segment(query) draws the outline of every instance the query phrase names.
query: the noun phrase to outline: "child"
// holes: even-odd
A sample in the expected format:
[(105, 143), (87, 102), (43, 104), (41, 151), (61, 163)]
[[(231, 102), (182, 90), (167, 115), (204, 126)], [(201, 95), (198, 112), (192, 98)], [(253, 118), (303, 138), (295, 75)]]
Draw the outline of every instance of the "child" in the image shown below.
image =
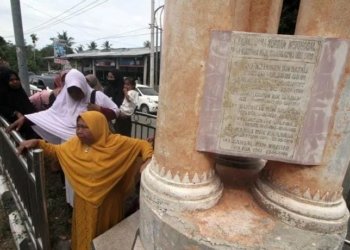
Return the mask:
[(137, 106), (139, 94), (138, 93), (135, 89), (136, 83), (135, 85), (135, 81), (131, 78), (125, 78), (124, 81), (124, 86), (123, 90), (124, 94), (124, 99), (121, 106), (120, 107), (121, 112), (117, 120), (115, 125), (115, 129), (116, 133), (127, 136), (131, 137), (131, 129), (132, 127), (131, 116), (134, 112)]

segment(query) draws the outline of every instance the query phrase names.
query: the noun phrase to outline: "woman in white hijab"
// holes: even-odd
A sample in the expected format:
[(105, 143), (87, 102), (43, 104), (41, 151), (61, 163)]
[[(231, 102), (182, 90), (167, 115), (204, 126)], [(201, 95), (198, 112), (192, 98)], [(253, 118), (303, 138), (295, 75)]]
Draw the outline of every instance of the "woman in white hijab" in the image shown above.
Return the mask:
[(107, 96), (102, 91), (96, 91), (95, 104), (90, 103), (91, 94), (93, 90), (88, 84), (83, 74), (75, 69), (71, 69), (66, 76), (64, 86), (62, 90), (51, 107), (46, 110), (28, 115), (26, 115), (24, 120), (18, 120), (9, 126), (8, 130), (16, 129), (17, 130), (21, 127), (26, 119), (27, 119), (35, 125), (33, 129), (47, 141), (52, 142), (50, 138), (52, 136), (58, 137), (61, 140), (65, 141), (75, 135), (75, 126), (78, 115), (87, 110), (94, 110), (102, 112), (106, 116), (107, 120), (112, 120), (119, 116), (120, 111), (116, 104)]
[[(53, 104), (49, 109), (28, 115), (24, 116), (16, 121), (8, 127), (7, 131), (11, 131), (13, 129), (19, 130), (25, 121), (26, 120), (34, 124), (32, 127), (35, 132), (48, 142), (56, 144), (66, 141), (76, 133), (76, 121), (78, 116), (86, 110), (94, 110), (99, 111), (105, 115), (108, 120), (113, 120), (119, 116), (120, 111), (116, 104), (107, 96), (102, 91), (95, 91), (95, 99), (94, 103), (90, 103), (93, 90), (88, 84), (83, 74), (76, 69), (72, 69), (66, 74), (64, 86), (60, 93)], [(73, 205), (73, 196), (72, 191), (66, 180), (66, 186), (67, 202)]]

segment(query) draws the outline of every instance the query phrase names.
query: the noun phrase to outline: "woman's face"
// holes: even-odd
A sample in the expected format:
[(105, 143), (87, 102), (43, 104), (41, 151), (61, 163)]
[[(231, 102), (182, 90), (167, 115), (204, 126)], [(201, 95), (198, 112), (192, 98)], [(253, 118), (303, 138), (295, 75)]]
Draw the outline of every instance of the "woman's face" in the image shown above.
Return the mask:
[(19, 89), (21, 87), (21, 83), (19, 79), (15, 74), (11, 74), (9, 81), (9, 86), (13, 89)]
[(84, 121), (83, 119), (79, 118), (78, 117), (76, 129), (76, 134), (78, 138), (79, 138), (81, 142), (87, 145), (91, 145), (95, 140), (90, 130), (87, 125)]
[(75, 101), (79, 101), (83, 99), (85, 96), (83, 92), (79, 87), (73, 86), (67, 89), (69, 94)]
[(112, 81), (116, 80), (115, 79), (115, 77), (112, 72), (108, 72), (107, 76), (107, 80)]

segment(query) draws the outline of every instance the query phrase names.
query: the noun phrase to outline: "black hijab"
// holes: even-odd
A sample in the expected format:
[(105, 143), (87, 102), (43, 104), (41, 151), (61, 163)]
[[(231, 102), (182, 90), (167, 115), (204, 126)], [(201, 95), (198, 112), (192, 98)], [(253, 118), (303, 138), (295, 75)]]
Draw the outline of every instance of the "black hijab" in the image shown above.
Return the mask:
[(109, 71), (114, 75), (115, 79), (116, 80), (108, 80), (108, 83), (106, 87), (105, 88), (104, 92), (107, 96), (111, 97), (113, 101), (117, 104), (118, 107), (120, 107), (123, 101), (124, 97), (123, 89), (123, 85), (124, 85), (122, 76), (121, 76), (119, 71)]
[(15, 111), (22, 113), (23, 115), (33, 113), (36, 111), (35, 108), (29, 99), (22, 87), (17, 89), (11, 88), (9, 84), (11, 76), (14, 75), (19, 79), (18, 74), (14, 71), (8, 68), (4, 67), (0, 67), (0, 115), (1, 115), (10, 122), (14, 122), (17, 118), (14, 114)]

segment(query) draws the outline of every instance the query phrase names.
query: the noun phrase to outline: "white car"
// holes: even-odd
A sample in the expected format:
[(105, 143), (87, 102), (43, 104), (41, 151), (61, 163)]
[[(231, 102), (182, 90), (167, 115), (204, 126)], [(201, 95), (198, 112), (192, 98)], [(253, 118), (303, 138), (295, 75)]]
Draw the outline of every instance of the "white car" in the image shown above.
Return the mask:
[(39, 88), (36, 86), (32, 84), (30, 84), (30, 95), (32, 95), (36, 93), (37, 92), (41, 92), (42, 90), (43, 89)]
[(138, 84), (136, 84), (136, 90), (139, 94), (139, 98), (138, 102), (137, 109), (141, 110), (141, 112), (146, 113), (156, 113), (158, 109), (158, 92), (152, 88), (146, 85)]

